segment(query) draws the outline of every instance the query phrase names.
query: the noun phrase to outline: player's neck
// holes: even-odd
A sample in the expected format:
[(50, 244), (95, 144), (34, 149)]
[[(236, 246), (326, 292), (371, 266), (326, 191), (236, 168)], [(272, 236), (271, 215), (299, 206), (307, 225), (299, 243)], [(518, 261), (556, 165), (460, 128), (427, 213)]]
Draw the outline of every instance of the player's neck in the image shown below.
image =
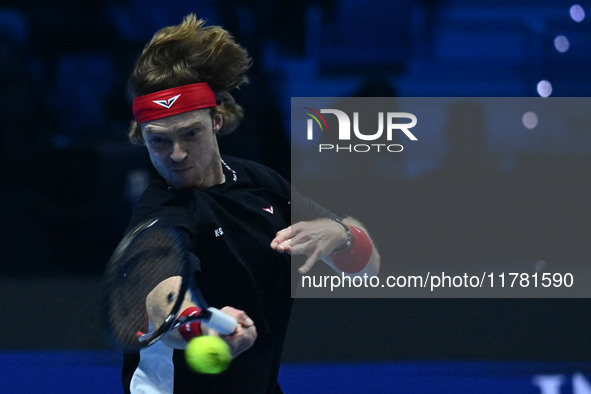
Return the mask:
[(206, 173), (210, 174), (204, 180), (203, 184), (198, 187), (200, 188), (207, 188), (211, 187), (225, 183), (225, 177), (222, 165), (221, 158), (218, 153), (210, 165), (209, 171)]

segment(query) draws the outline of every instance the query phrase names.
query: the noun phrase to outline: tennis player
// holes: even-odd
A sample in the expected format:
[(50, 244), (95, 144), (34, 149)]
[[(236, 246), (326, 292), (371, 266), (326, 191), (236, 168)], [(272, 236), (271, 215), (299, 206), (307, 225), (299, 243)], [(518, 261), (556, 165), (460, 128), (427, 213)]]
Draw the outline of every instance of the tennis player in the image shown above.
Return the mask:
[[(238, 326), (234, 334), (223, 336), (236, 356), (229, 369), (218, 375), (201, 375), (189, 370), (184, 361), (183, 353), (161, 341), (137, 354), (124, 354), (123, 383), (126, 393), (282, 393), (277, 381), (282, 349), (292, 303), (290, 292), (290, 255), (301, 254), (307, 259), (298, 272), (307, 273), (318, 260), (323, 260), (339, 272), (376, 274), (379, 266), (379, 256), (362, 226), (348, 217), (343, 219), (292, 191), (290, 185), (271, 169), (253, 162), (220, 155), (216, 136), (231, 133), (242, 119), (242, 110), (229, 93), (247, 81), (246, 74), (251, 62), (246, 50), (237, 44), (229, 33), (217, 26), (206, 26), (191, 13), (181, 24), (164, 28), (156, 33), (136, 61), (130, 80), (133, 96), (133, 121), (129, 135), (132, 143), (145, 145), (152, 163), (158, 174), (138, 202), (129, 224), (130, 228), (150, 218), (161, 218), (176, 224), (186, 235), (186, 247), (198, 258), (200, 267), (199, 283), (206, 301), (238, 319)], [(295, 198), (302, 212), (293, 213), (303, 220), (291, 225), (291, 202)]]

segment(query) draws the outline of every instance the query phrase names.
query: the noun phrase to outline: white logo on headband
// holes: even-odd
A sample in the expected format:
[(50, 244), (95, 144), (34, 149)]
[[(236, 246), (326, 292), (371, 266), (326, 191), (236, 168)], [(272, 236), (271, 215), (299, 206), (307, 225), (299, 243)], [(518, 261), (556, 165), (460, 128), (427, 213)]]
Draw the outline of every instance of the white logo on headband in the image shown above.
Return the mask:
[(182, 94), (179, 94), (175, 96), (170, 98), (167, 100), (153, 100), (154, 103), (162, 106), (168, 109), (172, 108), (171, 107), (176, 101), (180, 96)]

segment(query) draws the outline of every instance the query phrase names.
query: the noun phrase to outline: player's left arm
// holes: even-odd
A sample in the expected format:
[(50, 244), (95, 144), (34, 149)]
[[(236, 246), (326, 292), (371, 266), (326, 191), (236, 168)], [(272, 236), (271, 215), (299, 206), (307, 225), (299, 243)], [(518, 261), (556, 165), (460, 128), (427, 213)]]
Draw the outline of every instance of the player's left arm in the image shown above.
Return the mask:
[(303, 266), (297, 270), (302, 274), (307, 273), (318, 260), (322, 260), (330, 266), (337, 272), (355, 276), (360, 275), (377, 275), (380, 265), (380, 256), (376, 247), (364, 226), (358, 220), (346, 216), (340, 223), (331, 219), (319, 219), (312, 221), (304, 221), (296, 223), (278, 232), (271, 243), (271, 248), (279, 252), (284, 253), (305, 255), (307, 258)]

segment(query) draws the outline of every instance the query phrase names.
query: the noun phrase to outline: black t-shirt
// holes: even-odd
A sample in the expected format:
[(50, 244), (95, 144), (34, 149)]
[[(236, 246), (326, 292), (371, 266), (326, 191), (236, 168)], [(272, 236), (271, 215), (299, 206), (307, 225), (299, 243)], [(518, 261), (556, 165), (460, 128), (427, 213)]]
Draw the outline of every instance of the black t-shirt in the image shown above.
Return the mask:
[[(250, 161), (223, 156), (223, 169), (226, 180), (223, 184), (204, 189), (174, 190), (159, 177), (148, 188), (135, 208), (129, 228), (150, 218), (160, 218), (173, 223), (186, 231), (187, 246), (200, 260), (199, 283), (204, 297), (210, 305), (219, 308), (230, 306), (245, 311), (255, 323), (258, 336), (253, 346), (233, 360), (228, 370), (218, 375), (201, 375), (189, 370), (185, 364), (183, 351), (174, 350), (174, 392), (241, 393), (274, 393), (281, 392), (277, 382), (281, 353), (292, 303), (290, 282), (291, 266), (289, 256), (272, 250), (269, 245), (276, 232), (291, 225), (291, 199), (299, 199), (295, 206), (303, 211), (293, 214), (301, 220), (309, 220), (321, 217), (337, 217), (330, 212), (292, 190), (288, 182), (269, 168)], [(129, 385), (139, 361), (139, 354), (125, 354), (123, 372), (124, 389), (129, 392)]]

